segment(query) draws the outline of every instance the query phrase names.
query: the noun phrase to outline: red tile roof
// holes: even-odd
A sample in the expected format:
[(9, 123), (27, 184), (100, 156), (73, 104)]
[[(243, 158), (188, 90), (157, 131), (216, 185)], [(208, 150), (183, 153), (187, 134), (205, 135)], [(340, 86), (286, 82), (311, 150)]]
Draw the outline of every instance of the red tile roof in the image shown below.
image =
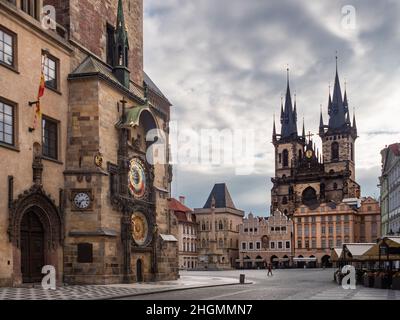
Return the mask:
[(177, 212), (181, 212), (185, 213), (188, 212), (192, 212), (192, 209), (189, 208), (184, 205), (179, 201), (173, 198), (172, 198), (168, 200), (169, 205), (169, 209), (174, 211)]

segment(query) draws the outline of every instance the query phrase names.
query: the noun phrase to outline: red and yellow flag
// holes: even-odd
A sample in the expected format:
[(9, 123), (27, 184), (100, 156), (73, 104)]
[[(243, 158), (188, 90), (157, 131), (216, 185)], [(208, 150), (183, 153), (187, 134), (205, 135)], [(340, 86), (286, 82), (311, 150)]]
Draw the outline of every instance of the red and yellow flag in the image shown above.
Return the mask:
[(44, 68), (44, 64), (46, 57), (47, 56), (43, 56), (42, 60), (41, 73), (40, 83), (39, 88), (36, 106), (35, 112), (35, 116), (33, 128), (35, 130), (37, 127), (39, 120), (40, 122), (41, 116), (41, 106), (40, 101), (41, 97), (43, 97), (45, 89), (45, 83)]

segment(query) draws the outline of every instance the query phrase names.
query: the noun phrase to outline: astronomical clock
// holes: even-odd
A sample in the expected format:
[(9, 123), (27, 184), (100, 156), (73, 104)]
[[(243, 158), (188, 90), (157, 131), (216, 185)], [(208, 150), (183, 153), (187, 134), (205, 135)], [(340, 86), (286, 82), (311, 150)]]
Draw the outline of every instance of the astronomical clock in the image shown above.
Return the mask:
[(131, 216), (131, 234), (135, 245), (139, 247), (145, 247), (151, 244), (154, 225), (152, 216), (144, 204), (149, 202), (151, 186), (152, 182), (151, 175), (147, 166), (139, 157), (135, 157), (129, 161), (128, 186), (130, 196), (137, 202), (142, 204), (134, 207), (134, 211)]

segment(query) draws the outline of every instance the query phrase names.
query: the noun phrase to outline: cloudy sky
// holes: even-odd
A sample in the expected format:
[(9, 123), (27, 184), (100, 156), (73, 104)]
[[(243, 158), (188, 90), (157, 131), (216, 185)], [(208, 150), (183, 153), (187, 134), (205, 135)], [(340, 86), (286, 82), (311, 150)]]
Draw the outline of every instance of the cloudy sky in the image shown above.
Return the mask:
[[(190, 129), (198, 133), (203, 129), (234, 130), (243, 129), (255, 131), (255, 147), (253, 153), (256, 169), (249, 175), (237, 175), (237, 164), (203, 165), (196, 163), (175, 165), (173, 188), (173, 196), (186, 195), (189, 207), (202, 207), (214, 183), (226, 182), (237, 208), (260, 215), (269, 214), (271, 184), (270, 179), (273, 174), (273, 148), (271, 141), (273, 114), (279, 114), (280, 100), (286, 85), (286, 67), (290, 66), (291, 90), (296, 92), (299, 118), (299, 131), (304, 116), (307, 131), (318, 133), (320, 105), (322, 104), (326, 122), (329, 86), (334, 80), (336, 50), (339, 58), (339, 73), (343, 87), (346, 80), (351, 114), (355, 109), (360, 137), (356, 145), (356, 174), (364, 195), (379, 196), (377, 185), (380, 172), (380, 151), (385, 145), (398, 141), (400, 136), (398, 123), (400, 96), (400, 24), (398, 17), (400, 2), (396, 0), (375, 1), (371, 0), (354, 1), (266, 0), (145, 0), (144, 34), (145, 38), (145, 69), (173, 104), (172, 118), (178, 122), (179, 131)], [(231, 151), (233, 146), (225, 142), (225, 151)]]

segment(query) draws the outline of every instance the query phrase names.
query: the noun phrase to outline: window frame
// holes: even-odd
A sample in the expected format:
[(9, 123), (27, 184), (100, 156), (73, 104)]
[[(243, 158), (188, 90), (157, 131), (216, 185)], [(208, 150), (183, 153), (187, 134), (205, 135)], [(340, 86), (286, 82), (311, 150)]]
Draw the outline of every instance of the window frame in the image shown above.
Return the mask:
[(12, 144), (7, 143), (3, 141), (0, 141), (0, 146), (3, 147), (17, 151), (20, 151), (16, 148), (18, 148), (18, 134), (17, 136), (18, 130), (18, 120), (17, 122), (18, 116), (18, 104), (5, 98), (0, 96), (0, 101), (1, 103), (11, 107), (12, 109)]
[[(54, 88), (47, 84), (47, 82), (45, 79), (45, 88), (52, 91), (60, 94), (60, 59), (56, 57), (48, 52), (44, 50), (42, 50), (41, 59), (42, 62), (44, 62), (43, 59), (44, 55), (47, 59), (54, 61), (55, 65), (55, 80), (56, 88)], [(43, 66), (43, 71), (45, 78), (46, 76), (44, 65)]]
[[(60, 161), (60, 143), (61, 145), (60, 136), (60, 121), (46, 115), (42, 115), (41, 124), (42, 133), (41, 131), (42, 139), (42, 157), (47, 160), (58, 162)], [(55, 148), (57, 155), (56, 153), (56, 158), (54, 158), (44, 153), (44, 128), (43, 121), (47, 121), (46, 120), (55, 124), (56, 126), (56, 148)]]
[(9, 35), (12, 39), (12, 55), (13, 63), (14, 64), (10, 65), (2, 61), (0, 61), (0, 66), (2, 66), (13, 71), (18, 72), (18, 44), (17, 46), (18, 40), (18, 36), (17, 34), (6, 27), (4, 25), (0, 24), (0, 31)]

